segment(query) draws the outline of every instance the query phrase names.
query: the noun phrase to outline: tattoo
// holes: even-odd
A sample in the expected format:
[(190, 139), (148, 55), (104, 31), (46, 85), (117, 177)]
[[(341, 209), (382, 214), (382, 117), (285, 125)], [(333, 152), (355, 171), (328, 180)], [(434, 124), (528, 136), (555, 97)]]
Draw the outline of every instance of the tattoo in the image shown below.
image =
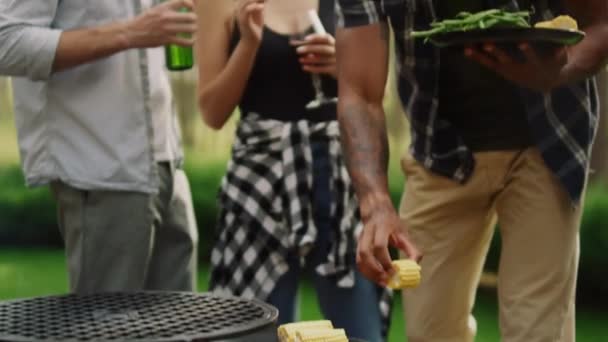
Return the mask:
[(363, 198), (370, 194), (384, 192), (388, 193), (388, 178), (387, 173), (389, 158), (389, 149), (385, 118), (382, 110), (370, 111), (363, 105), (351, 105), (340, 112), (339, 119), (341, 131), (341, 139), (346, 163), (356, 191), (359, 198)]

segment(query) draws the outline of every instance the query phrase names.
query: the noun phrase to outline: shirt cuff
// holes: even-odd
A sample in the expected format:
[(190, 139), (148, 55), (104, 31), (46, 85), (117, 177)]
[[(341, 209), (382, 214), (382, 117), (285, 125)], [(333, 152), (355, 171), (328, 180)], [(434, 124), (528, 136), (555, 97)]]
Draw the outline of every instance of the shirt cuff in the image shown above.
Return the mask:
[(57, 51), (62, 31), (54, 29), (39, 27), (28, 27), (26, 36), (28, 49), (30, 52), (26, 58), (27, 64), (26, 76), (35, 81), (48, 80), (52, 74)]

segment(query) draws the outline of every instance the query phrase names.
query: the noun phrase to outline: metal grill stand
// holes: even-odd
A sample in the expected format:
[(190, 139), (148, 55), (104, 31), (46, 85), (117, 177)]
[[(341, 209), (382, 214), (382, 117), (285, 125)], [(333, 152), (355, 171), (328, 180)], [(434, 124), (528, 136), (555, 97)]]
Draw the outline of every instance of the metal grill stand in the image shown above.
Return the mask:
[(69, 295), (0, 302), (0, 342), (78, 341), (171, 342), (176, 341), (203, 342), (277, 342), (276, 330), (277, 310), (269, 305), (256, 301), (191, 293), (144, 292), (140, 293), (117, 293), (86, 295)]

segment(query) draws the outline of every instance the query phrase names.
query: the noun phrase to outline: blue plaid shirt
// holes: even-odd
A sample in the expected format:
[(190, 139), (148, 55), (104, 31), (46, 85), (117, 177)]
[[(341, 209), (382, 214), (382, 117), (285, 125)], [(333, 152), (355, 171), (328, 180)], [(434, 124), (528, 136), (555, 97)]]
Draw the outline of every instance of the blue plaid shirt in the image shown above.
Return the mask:
[[(395, 34), (399, 96), (406, 107), (410, 119), (412, 139), (411, 151), (414, 158), (435, 173), (451, 178), (462, 183), (466, 182), (471, 175), (475, 166), (473, 154), (454, 127), (438, 113), (439, 68), (440, 56), (438, 49), (422, 40), (415, 40), (409, 35), (412, 31), (428, 29), (430, 23), (435, 20), (434, 0), (337, 0), (338, 25), (346, 28), (373, 24), (379, 22), (389, 22)], [(579, 203), (588, 173), (591, 148), (598, 122), (598, 102), (595, 81), (591, 79), (559, 88), (547, 94), (521, 88), (520, 93), (524, 101), (533, 138), (547, 165), (561, 181), (574, 203)], [(535, 2), (539, 18), (548, 19), (560, 12), (559, 1), (540, 0)]]

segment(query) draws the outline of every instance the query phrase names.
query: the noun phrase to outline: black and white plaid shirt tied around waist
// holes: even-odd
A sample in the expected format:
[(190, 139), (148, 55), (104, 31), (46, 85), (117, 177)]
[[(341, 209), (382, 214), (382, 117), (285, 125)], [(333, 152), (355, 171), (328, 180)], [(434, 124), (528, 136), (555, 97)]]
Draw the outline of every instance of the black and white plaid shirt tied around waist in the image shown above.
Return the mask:
[[(223, 180), (219, 196), (220, 209), (218, 239), (212, 251), (211, 290), (219, 294), (235, 295), (250, 298), (267, 299), (280, 277), (288, 271), (288, 257), (297, 253), (303, 263), (317, 236), (312, 207), (313, 158), (310, 143), (319, 140), (328, 142), (330, 163), (332, 167), (330, 185), (334, 198), (331, 209), (332, 225), (335, 229), (331, 233), (332, 241), (327, 260), (315, 269), (321, 275), (334, 278), (339, 287), (349, 288), (354, 285), (356, 241), (362, 229), (357, 202), (346, 167), (342, 159), (338, 125), (336, 121), (313, 123), (307, 121), (285, 122), (260, 118), (257, 114), (252, 113), (245, 116), (239, 124), (227, 173)], [(388, 326), (392, 296), (390, 290), (382, 289), (380, 306), (386, 329)]]

